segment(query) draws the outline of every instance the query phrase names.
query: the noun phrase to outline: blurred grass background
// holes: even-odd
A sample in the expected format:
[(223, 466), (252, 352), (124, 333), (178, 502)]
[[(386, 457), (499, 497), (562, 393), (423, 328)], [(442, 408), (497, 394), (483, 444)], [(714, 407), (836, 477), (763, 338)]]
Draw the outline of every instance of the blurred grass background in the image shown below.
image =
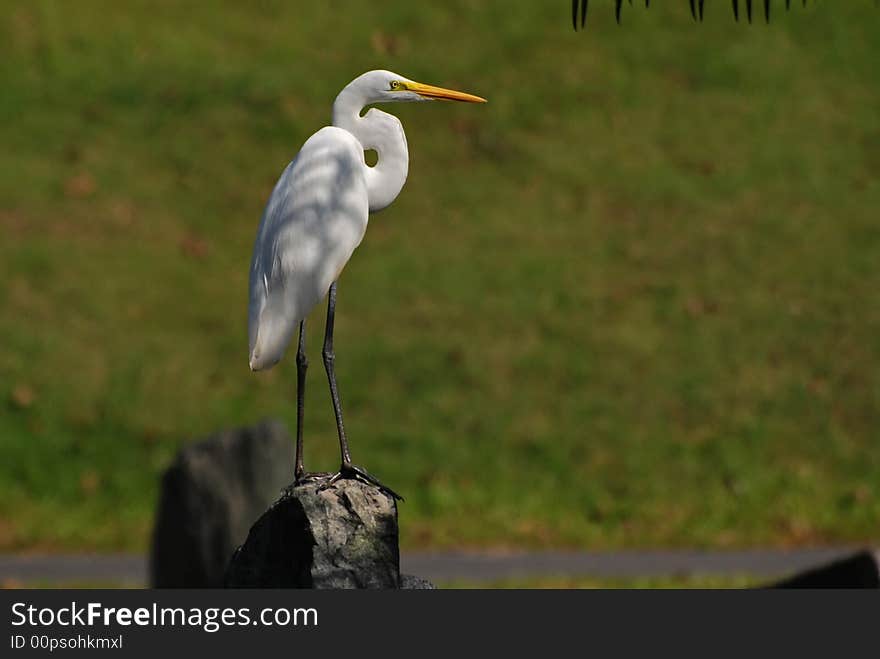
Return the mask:
[[(279, 173), (309, 135), (327, 122), (335, 93), (360, 72), (376, 67), (488, 97), (488, 106), (402, 105), (390, 108), (405, 124), (411, 153), (410, 179), (394, 206), (372, 218), (367, 236), (341, 278), (337, 319), (337, 368), (354, 458), (408, 498), (401, 507), (403, 546), (587, 547), (791, 545), (876, 540), (880, 505), (880, 226), (879, 12), (869, 2), (821, 3), (750, 26), (734, 23), (724, 2), (709, 5), (705, 24), (693, 25), (684, 1), (626, 11), (618, 28), (611, 6), (593, 2), (587, 33), (571, 32), (568, 3), (458, 0), (441, 3), (2, 2), (0, 47), (0, 550), (145, 550), (161, 473), (183, 441), (274, 415), (295, 426), (293, 359), (262, 375), (247, 370), (246, 283), (252, 242), (263, 205)], [(311, 323), (306, 456), (308, 468), (331, 470), (339, 463), (334, 425), (319, 358), (323, 307)]]

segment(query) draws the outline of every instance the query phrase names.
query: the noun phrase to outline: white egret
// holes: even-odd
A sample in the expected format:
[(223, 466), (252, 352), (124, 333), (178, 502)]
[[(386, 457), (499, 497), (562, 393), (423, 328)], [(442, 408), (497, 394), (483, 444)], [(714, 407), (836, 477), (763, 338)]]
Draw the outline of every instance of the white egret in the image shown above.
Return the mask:
[[(297, 355), (297, 432), (294, 482), (329, 476), (321, 487), (327, 487), (341, 478), (355, 478), (372, 483), (397, 498), (396, 494), (351, 461), (334, 370), (333, 331), (338, 277), (364, 235), (370, 214), (391, 205), (402, 189), (408, 174), (408, 149), (403, 127), (397, 117), (373, 108), (361, 115), (364, 106), (378, 103), (429, 101), (439, 99), (469, 102), (486, 102), (478, 96), (418, 83), (390, 71), (378, 70), (364, 73), (346, 86), (333, 103), (332, 126), (324, 127), (309, 138), (276, 183), (263, 212), (255, 242), (249, 279), (249, 361), (251, 370), (267, 369), (280, 361), (298, 325), (299, 339)], [(306, 474), (303, 467), (303, 423), (305, 376), (308, 362), (305, 353), (305, 318), (329, 291), (323, 355), (337, 426), (342, 465), (336, 475)], [(372, 148), (379, 155), (375, 166), (366, 165), (364, 153)]]

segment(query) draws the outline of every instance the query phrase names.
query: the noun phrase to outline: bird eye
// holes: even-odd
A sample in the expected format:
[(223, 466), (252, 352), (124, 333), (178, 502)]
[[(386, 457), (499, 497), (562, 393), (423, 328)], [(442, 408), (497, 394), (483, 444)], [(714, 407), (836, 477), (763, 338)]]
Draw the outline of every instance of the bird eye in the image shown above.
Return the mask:
[(401, 87), (400, 82), (395, 80), (396, 81), (391, 81), (390, 86), (391, 90), (397, 90)]

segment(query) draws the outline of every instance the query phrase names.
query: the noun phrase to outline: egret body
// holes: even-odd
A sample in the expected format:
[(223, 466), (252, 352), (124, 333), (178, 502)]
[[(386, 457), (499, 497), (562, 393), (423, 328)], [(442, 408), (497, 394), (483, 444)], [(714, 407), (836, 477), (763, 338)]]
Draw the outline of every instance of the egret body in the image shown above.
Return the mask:
[[(295, 481), (322, 475), (304, 473), (302, 450), (305, 374), (307, 366), (304, 344), (306, 316), (329, 292), (323, 356), (336, 418), (342, 461), (340, 471), (325, 482), (323, 488), (342, 478), (358, 478), (374, 484), (397, 497), (364, 470), (352, 465), (334, 372), (333, 331), (338, 277), (366, 232), (369, 214), (383, 209), (395, 200), (407, 179), (409, 159), (405, 134), (399, 119), (374, 107), (360, 115), (366, 105), (390, 102), (420, 102), (440, 99), (470, 102), (485, 102), (481, 97), (416, 82), (389, 71), (377, 70), (360, 75), (341, 91), (333, 104), (332, 125), (323, 128), (310, 137), (279, 178), (264, 209), (255, 241), (249, 279), (249, 364), (253, 371), (270, 368), (281, 360), (298, 325), (299, 329)], [(364, 150), (376, 150), (379, 159), (372, 168), (365, 163)]]

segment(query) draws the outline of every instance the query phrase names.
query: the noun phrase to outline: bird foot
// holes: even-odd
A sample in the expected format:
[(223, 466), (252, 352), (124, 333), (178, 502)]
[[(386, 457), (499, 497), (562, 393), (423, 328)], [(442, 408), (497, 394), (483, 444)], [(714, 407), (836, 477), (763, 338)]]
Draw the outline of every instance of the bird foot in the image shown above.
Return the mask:
[(318, 481), (325, 481), (333, 475), (328, 472), (302, 472), (297, 474), (296, 474), (293, 482), (288, 489), (293, 489), (293, 488)]
[(403, 497), (399, 495), (391, 489), (386, 486), (364, 469), (355, 465), (342, 463), (339, 472), (331, 476), (326, 481), (319, 486), (318, 491), (323, 491), (333, 486), (338, 480), (345, 479), (349, 479), (358, 480), (362, 482), (376, 487), (386, 494), (397, 500), (403, 501)]

